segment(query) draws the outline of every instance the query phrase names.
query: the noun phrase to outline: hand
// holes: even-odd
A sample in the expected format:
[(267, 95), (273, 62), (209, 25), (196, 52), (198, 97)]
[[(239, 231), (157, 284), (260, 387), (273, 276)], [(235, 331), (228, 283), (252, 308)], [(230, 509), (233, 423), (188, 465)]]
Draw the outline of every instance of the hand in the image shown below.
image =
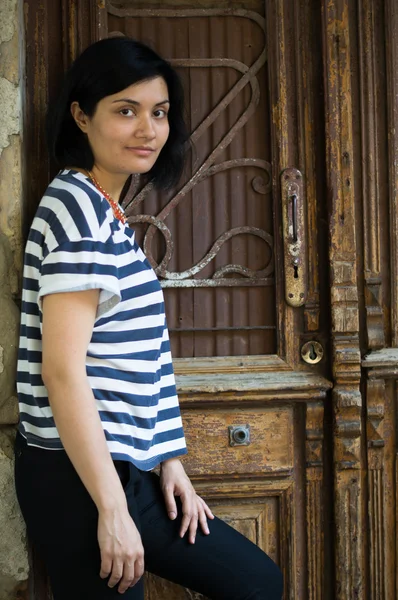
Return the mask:
[(140, 535), (137, 528), (128, 511), (127, 507), (111, 510), (99, 511), (98, 530), (98, 539), (101, 555), (101, 566), (100, 577), (105, 578), (110, 575), (108, 586), (112, 588), (119, 583), (118, 591), (123, 594), (129, 587), (133, 587), (142, 576), (144, 572), (144, 551)]
[(179, 459), (170, 459), (162, 463), (161, 467), (160, 480), (161, 487), (165, 500), (167, 511), (170, 519), (174, 520), (177, 516), (177, 508), (175, 496), (180, 497), (182, 504), (182, 509), (183, 515), (180, 532), (180, 537), (183, 537), (189, 528), (189, 542), (194, 545), (198, 524), (200, 523), (202, 531), (207, 535), (210, 533), (207, 522), (207, 518), (214, 519), (214, 516), (210, 509), (203, 499), (197, 495)]

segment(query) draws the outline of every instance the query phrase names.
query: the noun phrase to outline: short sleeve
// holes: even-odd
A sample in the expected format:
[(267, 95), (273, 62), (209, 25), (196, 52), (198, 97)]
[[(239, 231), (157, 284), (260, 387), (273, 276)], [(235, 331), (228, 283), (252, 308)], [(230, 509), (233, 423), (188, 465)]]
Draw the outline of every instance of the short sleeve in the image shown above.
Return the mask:
[(120, 301), (121, 297), (118, 274), (117, 257), (114, 253), (114, 245), (91, 239), (81, 239), (77, 241), (70, 241), (63, 243), (47, 254), (40, 265), (38, 304), (41, 311), (42, 298), (47, 295), (56, 293), (82, 291), (93, 289), (100, 289), (99, 303), (97, 311), (97, 317), (102, 316), (110, 310)]

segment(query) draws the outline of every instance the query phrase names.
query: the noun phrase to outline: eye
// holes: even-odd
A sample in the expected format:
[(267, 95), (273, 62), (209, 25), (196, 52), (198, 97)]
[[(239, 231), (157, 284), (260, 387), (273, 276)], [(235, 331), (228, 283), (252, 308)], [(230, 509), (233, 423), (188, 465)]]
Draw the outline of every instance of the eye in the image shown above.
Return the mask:
[(156, 109), (153, 114), (155, 118), (161, 119), (162, 118), (167, 117), (168, 112), (164, 109)]
[(119, 111), (121, 115), (128, 117), (132, 116), (134, 115), (134, 111), (130, 108), (125, 108)]

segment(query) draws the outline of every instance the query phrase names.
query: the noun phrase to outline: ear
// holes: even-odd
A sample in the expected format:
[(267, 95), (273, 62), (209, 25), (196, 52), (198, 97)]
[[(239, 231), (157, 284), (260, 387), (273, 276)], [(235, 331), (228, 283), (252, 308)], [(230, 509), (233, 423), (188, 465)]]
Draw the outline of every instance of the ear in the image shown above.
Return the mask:
[(87, 133), (88, 126), (89, 122), (89, 118), (80, 107), (78, 102), (74, 101), (71, 105), (70, 109), (72, 116), (76, 123), (79, 128), (85, 133)]

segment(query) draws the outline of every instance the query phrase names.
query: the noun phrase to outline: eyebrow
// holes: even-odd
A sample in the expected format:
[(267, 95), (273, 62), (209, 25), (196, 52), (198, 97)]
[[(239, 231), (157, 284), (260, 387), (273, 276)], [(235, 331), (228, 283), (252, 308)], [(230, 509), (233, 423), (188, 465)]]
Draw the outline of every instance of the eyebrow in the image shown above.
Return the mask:
[[(123, 99), (119, 99), (112, 102), (115, 103), (119, 103), (121, 102), (130, 104), (138, 106), (142, 105), (141, 104), (140, 102), (127, 98), (121, 98)], [(153, 106), (158, 106), (166, 104), (170, 104), (170, 101), (167, 99), (160, 101)]]

